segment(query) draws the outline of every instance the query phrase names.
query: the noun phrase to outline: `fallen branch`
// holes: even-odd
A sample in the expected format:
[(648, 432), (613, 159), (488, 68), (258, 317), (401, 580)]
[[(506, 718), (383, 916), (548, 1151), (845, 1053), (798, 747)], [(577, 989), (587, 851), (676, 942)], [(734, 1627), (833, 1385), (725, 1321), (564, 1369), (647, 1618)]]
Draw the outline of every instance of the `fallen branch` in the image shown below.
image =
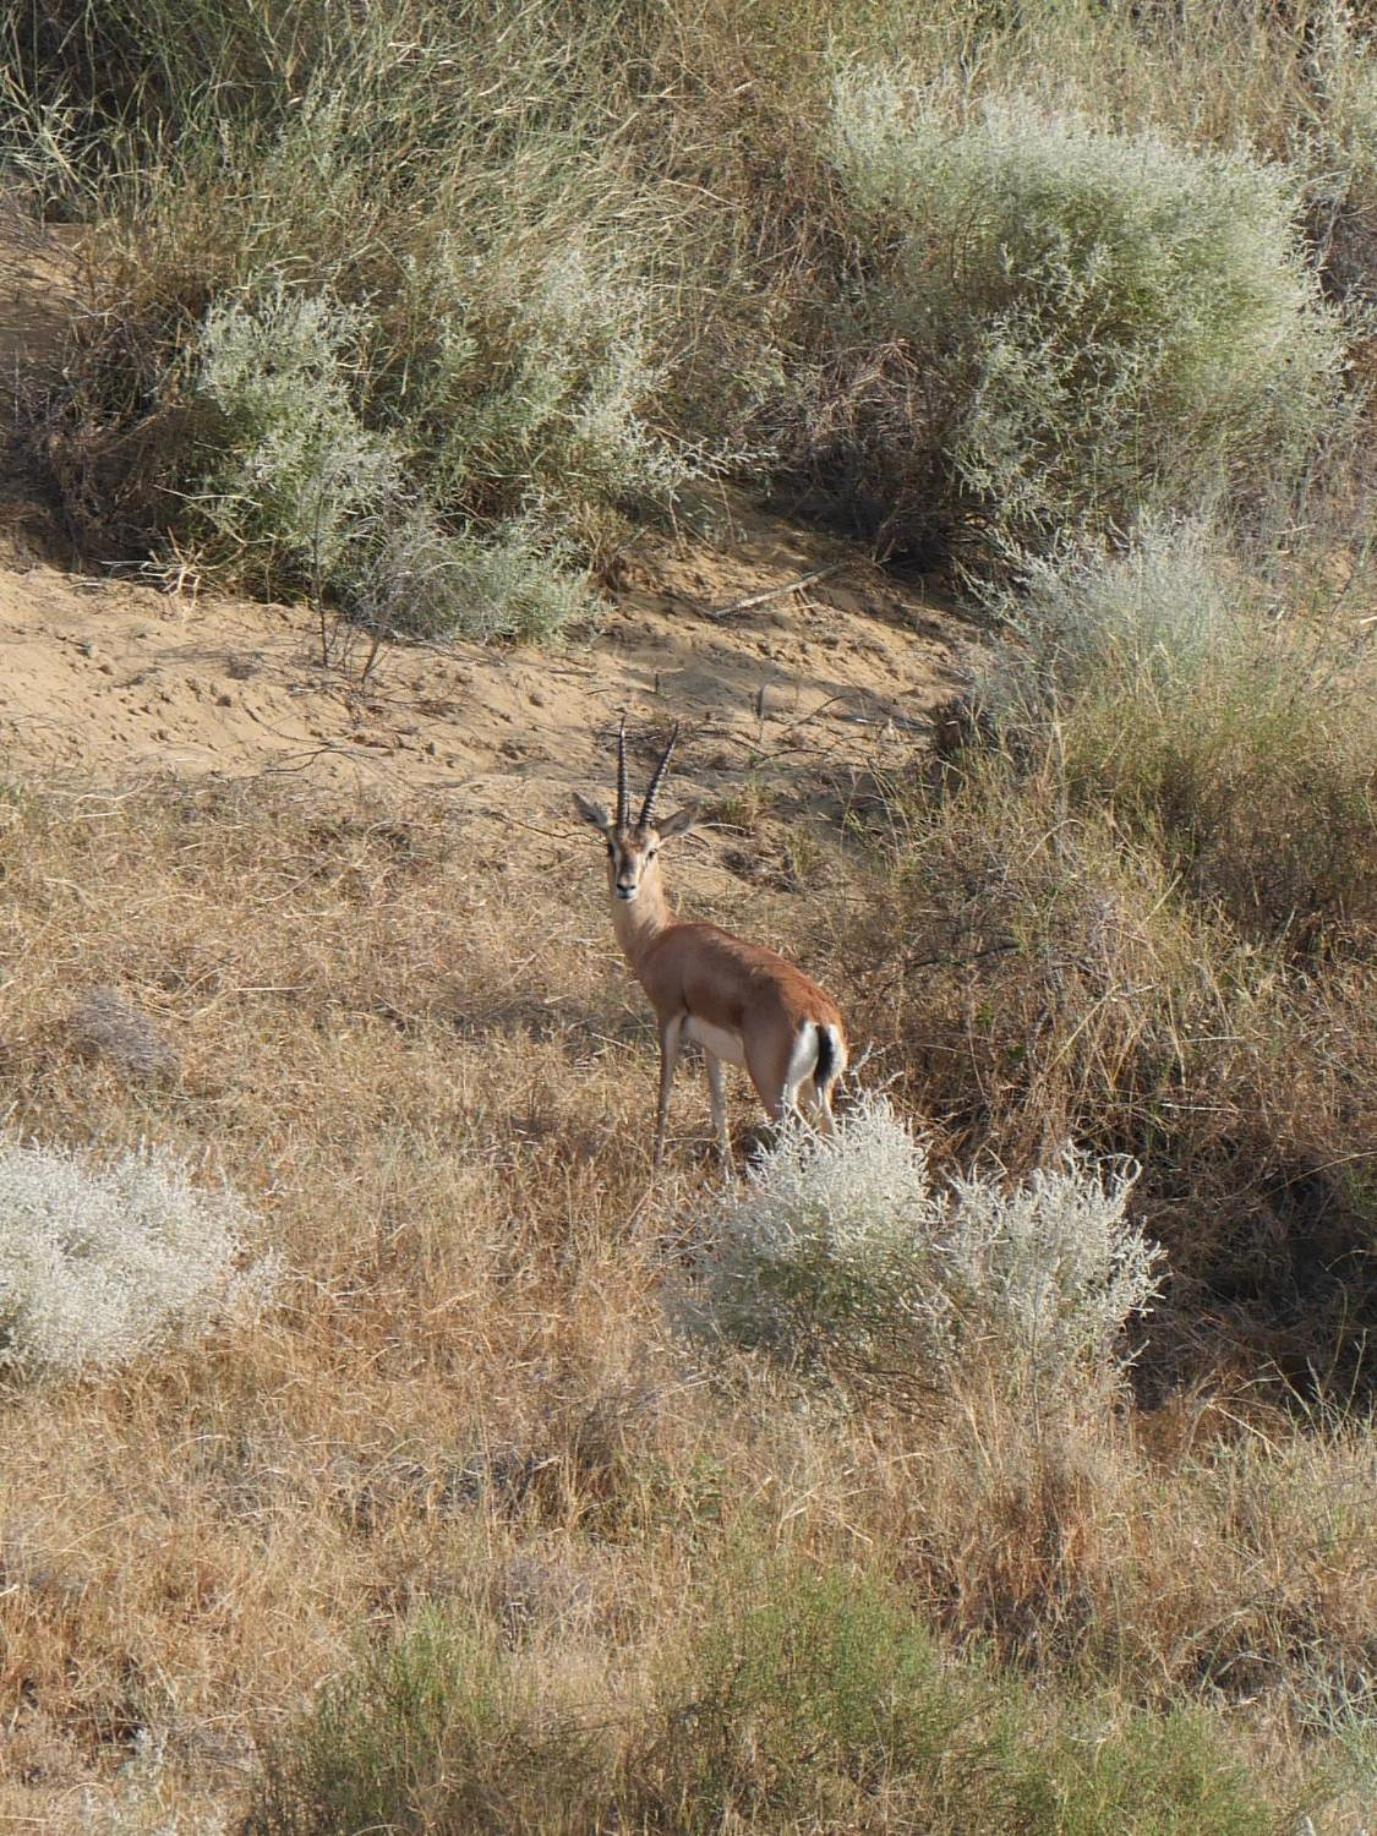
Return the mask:
[(719, 609), (707, 609), (703, 615), (710, 620), (719, 622), (737, 614), (801, 590), (823, 579), (841, 572), (846, 563), (836, 562), (781, 585), (747, 596)]

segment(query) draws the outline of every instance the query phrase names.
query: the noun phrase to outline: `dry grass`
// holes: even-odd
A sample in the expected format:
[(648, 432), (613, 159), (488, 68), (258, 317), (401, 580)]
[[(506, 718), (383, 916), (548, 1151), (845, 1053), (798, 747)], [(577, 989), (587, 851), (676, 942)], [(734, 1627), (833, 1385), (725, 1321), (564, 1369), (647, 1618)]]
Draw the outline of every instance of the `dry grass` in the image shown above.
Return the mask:
[[(945, 1392), (844, 1391), (677, 1337), (663, 1305), (704, 1217), (720, 1211), (701, 1091), (681, 1080), (670, 1169), (652, 1185), (647, 1144), (655, 1056), (642, 1003), (612, 959), (598, 869), (582, 846), (452, 823), (442, 803), (328, 807), (277, 788), (9, 789), (0, 803), (0, 1075), (13, 1136), (109, 1153), (145, 1140), (225, 1175), (286, 1267), (271, 1311), (118, 1370), (0, 1394), (0, 1824), (117, 1832), (371, 1828), (872, 1831), (1170, 1832), (1361, 1831), (1377, 1789), (1375, 1436), (1364, 1411), (1376, 1306), (1373, 755), (1356, 653), (1321, 634), (1304, 669), (1293, 652), (1232, 651), (1192, 684), (1129, 680), (1110, 652), (1010, 742), (847, 809), (887, 823), (888, 861), (801, 829), (746, 921), (834, 987), (907, 1118), (934, 1126), (933, 1164), (1045, 1166), (1066, 1143), (1141, 1160), (1136, 1216), (1167, 1248), (1166, 1298), (1141, 1327), (1138, 1393), (1025, 1385), (1017, 1404), (973, 1362)], [(706, 465), (764, 479), (809, 445), (847, 368), (903, 404), (922, 378), (904, 338), (854, 321), (893, 238), (857, 224), (826, 134), (839, 76), (884, 64), (954, 128), (1003, 95), (1111, 134), (1162, 134), (1191, 164), (1242, 144), (1290, 166), (1311, 261), (1332, 302), (1370, 292), (1377, 105), (1373, 54), (1339, 4), (899, 6), (887, 0), (485, 8), (400, 0), (358, 22), (319, 2), (121, 9), (63, 0), (6, 28), (23, 84), (0, 94), (4, 143), (47, 205), (86, 217), (92, 270), (46, 452), (75, 532), (144, 560), (201, 486), (237, 501), (234, 468), (207, 476), (206, 336), (289, 292), (364, 314), (299, 372), (300, 450), (339, 388), (325, 476), (387, 442), (422, 551), (510, 523), (605, 563), (637, 515)], [(349, 1767), (399, 1740), (369, 1690), (431, 1625), (486, 1688), (466, 1698), (441, 1666), (443, 1738), (361, 1815)], [(330, 585), (299, 529), (222, 528), (230, 559), (255, 578)], [(1301, 601), (1314, 540), (1290, 537), (1248, 610), (1316, 627), (1357, 607)], [(851, 503), (860, 475), (803, 461), (789, 483), (877, 528), (894, 505)], [(1289, 497), (1268, 450), (1238, 505), (1250, 530)], [(721, 816), (753, 826), (766, 793), (752, 784)], [(1059, 458), (1095, 469), (1094, 447), (1052, 429)], [(314, 1759), (341, 1779), (338, 1815), (311, 1783)], [(244, 451), (282, 453), (276, 422)]]
[[(1277, 1802), (1340, 1741), (1329, 1726), (1371, 1669), (1377, 1548), (1361, 1500), (1371, 1482), (1372, 1444), (1361, 1428), (1241, 1433), (1228, 1410), (1179, 1404), (1141, 1428), (1088, 1405), (1084, 1419), (1018, 1414), (979, 1390), (927, 1414), (794, 1408), (766, 1369), (743, 1363), (714, 1383), (669, 1334), (660, 1291), (684, 1208), (712, 1177), (691, 1136), (705, 1124), (699, 1092), (678, 1099), (690, 1132), (652, 1194), (644, 1133), (654, 1066), (648, 1030), (624, 978), (610, 971), (598, 873), (566, 869), (573, 896), (553, 892), (549, 858), (498, 856), (481, 830), (454, 832), (436, 804), (331, 815), (283, 794), (162, 788), (123, 797), (16, 794), (5, 807), (6, 1084), (14, 1131), (51, 1140), (205, 1148), (257, 1208), (291, 1272), (275, 1312), (191, 1352), (46, 1392), (11, 1389), (0, 1417), (2, 1520), (0, 1815), (65, 1828), (199, 1829), (230, 1813), (254, 1777), (260, 1742), (285, 1735), (320, 1685), (350, 1673), (361, 1650), (432, 1606), (526, 1665), (543, 1701), (646, 1715), (687, 1634), (683, 1607), (743, 1542), (891, 1587), (956, 1651), (974, 1642), (1071, 1693), (1109, 1690), (1111, 1723), (1134, 1706), (1204, 1705), (1233, 1752), (1261, 1754)], [(77, 1052), (51, 1022), (74, 985), (115, 987), (156, 1020), (185, 1067), (180, 1083), (145, 1083)]]
[[(859, 932), (853, 957), (866, 1029), (963, 1161), (983, 1151), (1016, 1170), (1041, 1164), (1065, 1140), (1141, 1161), (1140, 1214), (1169, 1251), (1171, 1307), (1161, 1317), (1142, 1373), (1150, 1389), (1194, 1371), (1216, 1372), (1238, 1353), (1251, 1373), (1259, 1359), (1304, 1388), (1368, 1383), (1367, 1336), (1374, 1300), (1367, 1264), (1374, 1223), (1370, 1167), (1376, 1133), (1369, 932), (1349, 933), (1335, 960), (1294, 962), (1284, 909), (1273, 935), (1248, 935), (1212, 901), (1199, 902), (1162, 831), (1136, 830), (1121, 804), (1069, 800), (1064, 757), (1054, 753), (1025, 776), (999, 756), (976, 760), (954, 795), (919, 810), (901, 846), (904, 864), (872, 929)], [(1271, 825), (1277, 807), (1259, 795), (1251, 815), (1239, 808), (1241, 833)], [(1222, 871), (1238, 859), (1221, 846)]]

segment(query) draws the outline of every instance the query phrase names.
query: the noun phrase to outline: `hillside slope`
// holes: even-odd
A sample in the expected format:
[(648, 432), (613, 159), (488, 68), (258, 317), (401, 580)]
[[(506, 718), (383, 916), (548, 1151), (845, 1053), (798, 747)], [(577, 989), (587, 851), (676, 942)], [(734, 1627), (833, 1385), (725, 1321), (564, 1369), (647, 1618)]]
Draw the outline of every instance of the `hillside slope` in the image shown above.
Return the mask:
[[(44, 513), (10, 443), (0, 512), (0, 756), (14, 775), (67, 771), (108, 781), (167, 771), (241, 779), (261, 772), (300, 778), (323, 789), (381, 785), (447, 790), (462, 808), (479, 810), (518, 780), (525, 808), (556, 806), (570, 785), (606, 776), (606, 735), (616, 715), (657, 728), (679, 718), (687, 729), (678, 774), (696, 789), (724, 790), (745, 772), (768, 784), (812, 770), (827, 776), (900, 765), (924, 739), (930, 711), (960, 687), (970, 628), (871, 564), (862, 551), (729, 504), (717, 507), (721, 538), (646, 537), (621, 568), (615, 610), (600, 630), (561, 653), (385, 643), (371, 662), (365, 637), (331, 621), (324, 635), (309, 609), (256, 603), (55, 566)], [(23, 380), (52, 365), (66, 311), (79, 308), (76, 260), (60, 241), (11, 214), (0, 226), (0, 364)]]

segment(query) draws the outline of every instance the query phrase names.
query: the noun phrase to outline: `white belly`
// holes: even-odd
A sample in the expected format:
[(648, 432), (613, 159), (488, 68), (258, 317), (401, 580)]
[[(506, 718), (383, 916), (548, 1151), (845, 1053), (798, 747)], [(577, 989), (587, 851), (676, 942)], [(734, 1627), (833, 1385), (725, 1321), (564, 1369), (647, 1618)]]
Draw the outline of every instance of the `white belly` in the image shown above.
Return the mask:
[(739, 1034), (713, 1025), (691, 1014), (686, 1021), (685, 1030), (688, 1036), (697, 1042), (719, 1059), (737, 1066), (744, 1066), (745, 1061), (742, 1041)]

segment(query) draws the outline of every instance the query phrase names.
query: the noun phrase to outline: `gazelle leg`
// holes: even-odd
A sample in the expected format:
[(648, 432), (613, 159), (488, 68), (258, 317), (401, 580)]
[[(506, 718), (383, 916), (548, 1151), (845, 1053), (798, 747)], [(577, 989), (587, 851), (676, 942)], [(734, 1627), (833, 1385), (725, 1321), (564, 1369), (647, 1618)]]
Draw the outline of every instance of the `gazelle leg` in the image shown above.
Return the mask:
[(657, 1123), (652, 1164), (658, 1168), (662, 1159), (672, 1085), (681, 1045), (683, 1015), (676, 1015), (662, 1025), (660, 1032), (660, 1066)]
[(771, 1125), (777, 1125), (792, 1104), (792, 1097), (787, 1084), (787, 1060), (779, 1062), (780, 1054), (758, 1049), (748, 1039), (745, 1053), (747, 1070)]
[(720, 1157), (724, 1167), (731, 1168), (731, 1149), (727, 1123), (725, 1081), (725, 1073), (722, 1061), (714, 1054), (704, 1048), (704, 1058), (710, 1105), (711, 1124), (718, 1146)]

